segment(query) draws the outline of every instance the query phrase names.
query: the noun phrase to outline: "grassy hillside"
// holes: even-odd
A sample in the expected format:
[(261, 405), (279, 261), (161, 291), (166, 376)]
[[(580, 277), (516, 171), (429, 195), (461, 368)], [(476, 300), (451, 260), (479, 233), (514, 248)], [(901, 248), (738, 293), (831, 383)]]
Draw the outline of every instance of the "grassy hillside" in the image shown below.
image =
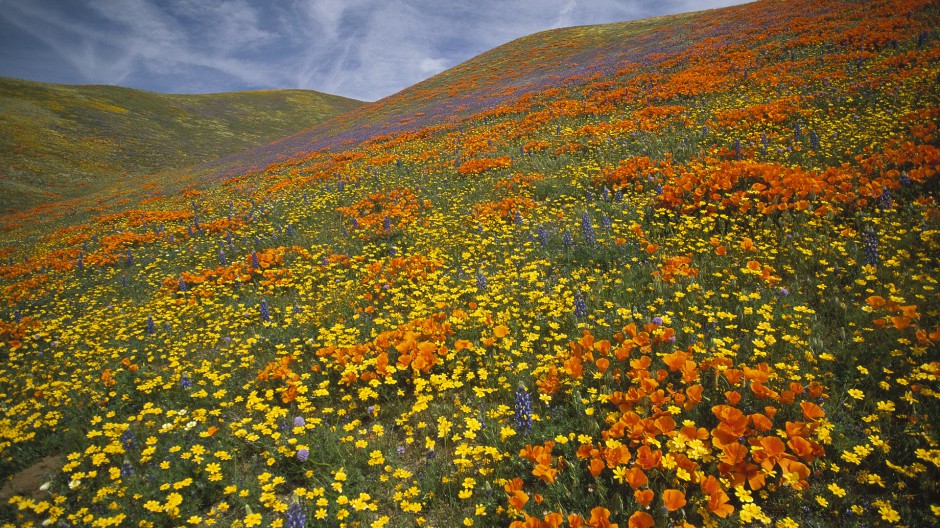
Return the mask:
[(932, 526), (940, 515), (940, 40), (940, 7), (928, 0), (863, 2), (766, 2), (648, 21), (545, 32), (508, 44), (419, 85), (293, 136), (184, 171), (151, 175), (144, 186), (118, 183), (92, 196), (23, 211), (0, 218), (0, 407), (0, 475), (7, 476), (0, 514), (12, 526), (65, 523), (76, 526), (622, 527), (711, 526)]
[(250, 147), (261, 145), (351, 110), (362, 103), (346, 98), (302, 90), (277, 90), (195, 95), (169, 95), (111, 86), (77, 86), (46, 84), (0, 77), (0, 210), (19, 209), (32, 205), (91, 194), (122, 178), (190, 165)]

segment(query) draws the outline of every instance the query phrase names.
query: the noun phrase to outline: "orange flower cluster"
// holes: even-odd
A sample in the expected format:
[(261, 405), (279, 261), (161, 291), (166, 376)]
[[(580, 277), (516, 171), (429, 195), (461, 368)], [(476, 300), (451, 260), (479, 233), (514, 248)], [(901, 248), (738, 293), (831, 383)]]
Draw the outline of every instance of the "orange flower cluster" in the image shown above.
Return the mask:
[(550, 440), (545, 442), (543, 446), (533, 446), (528, 444), (519, 452), (519, 456), (535, 464), (532, 474), (548, 484), (554, 483), (560, 467), (563, 467), (564, 461), (562, 457), (558, 458), (557, 463), (551, 453), (556, 443)]
[(384, 223), (386, 218), (390, 219), (396, 228), (401, 228), (415, 221), (422, 206), (429, 207), (430, 204), (426, 201), (422, 204), (411, 189), (398, 188), (388, 191), (378, 191), (367, 196), (350, 206), (337, 208), (337, 212), (341, 213), (344, 218), (351, 220), (355, 219), (359, 226), (361, 237), (368, 239), (386, 234)]
[(664, 261), (659, 270), (652, 271), (652, 276), (660, 278), (663, 282), (672, 283), (676, 282), (677, 277), (698, 277), (698, 270), (691, 266), (691, 257), (687, 256), (677, 256), (668, 258)]
[(264, 382), (279, 380), (283, 380), (283, 387), (280, 388), (280, 398), (283, 403), (288, 404), (295, 400), (298, 394), (298, 385), (300, 381), (299, 375), (292, 370), (291, 367), (295, 360), (293, 355), (282, 356), (279, 360), (268, 363), (257, 376), (256, 380)]
[(438, 260), (419, 255), (412, 255), (405, 257), (394, 257), (386, 261), (375, 261), (366, 266), (366, 275), (360, 280), (368, 289), (362, 297), (371, 304), (357, 310), (369, 313), (374, 313), (377, 307), (387, 296), (387, 291), (400, 282), (420, 281), (439, 268), (443, 263)]
[(774, 124), (780, 124), (794, 117), (805, 116), (808, 112), (800, 108), (795, 97), (789, 97), (768, 103), (760, 103), (741, 108), (734, 108), (717, 111), (714, 118), (715, 125), (722, 127), (741, 129), (750, 129), (753, 125)]
[(509, 194), (521, 192), (531, 187), (534, 183), (539, 182), (544, 180), (544, 176), (538, 173), (534, 173), (526, 174), (518, 173), (513, 175), (508, 179), (498, 181), (495, 186), (495, 190)]
[(0, 340), (6, 341), (11, 350), (16, 350), (22, 346), (21, 340), (28, 332), (32, 332), (40, 326), (39, 322), (28, 316), (24, 316), (19, 323), (14, 322), (0, 321)]
[(498, 158), (479, 158), (469, 160), (463, 163), (458, 167), (457, 172), (462, 175), (474, 175), (482, 173), (492, 169), (507, 168), (512, 165), (511, 159), (507, 156), (503, 156)]
[(641, 186), (643, 181), (655, 175), (662, 175), (667, 176), (672, 174), (672, 169), (668, 159), (656, 162), (645, 156), (639, 156), (622, 159), (617, 168), (605, 170), (602, 175), (595, 179), (595, 184), (606, 184), (615, 189), (621, 189), (634, 185)]
[(535, 202), (531, 199), (526, 197), (510, 196), (496, 201), (486, 202), (474, 205), (474, 217), (478, 222), (486, 223), (497, 220), (513, 221), (514, 217), (517, 212), (521, 215), (535, 206)]
[[(428, 318), (415, 320), (394, 330), (381, 333), (370, 342), (346, 347), (332, 345), (321, 348), (316, 353), (327, 370), (331, 369), (340, 373), (343, 384), (351, 385), (358, 380), (367, 382), (380, 377), (388, 378), (398, 371), (429, 373), (438, 362), (439, 358), (447, 356), (450, 349), (443, 344), (453, 331), (444, 312)], [(467, 341), (456, 341), (453, 350), (459, 351), (469, 346)], [(318, 371), (324, 368), (317, 364), (313, 370)], [(388, 369), (393, 364), (396, 370)]]
[[(774, 375), (769, 364), (735, 366), (733, 360), (718, 356), (695, 360), (695, 349), (660, 354), (662, 368), (653, 370), (654, 350), (670, 346), (673, 329), (649, 322), (641, 330), (633, 323), (614, 336), (614, 341), (596, 340), (587, 330), (578, 342), (569, 343), (570, 354), (555, 359), (562, 367), (552, 365), (539, 382), (541, 391), (550, 394), (559, 389), (563, 375), (575, 381), (583, 376), (608, 375), (630, 386), (626, 391), (615, 390), (606, 398), (619, 414), (602, 433), (603, 441), (578, 446), (577, 457), (585, 461), (591, 474), (597, 479), (606, 471), (617, 470), (616, 475), (633, 489), (636, 501), (647, 506), (655, 497), (651, 487), (652, 471), (678, 471), (699, 477), (694, 480), (709, 512), (724, 518), (735, 510), (718, 479), (726, 479), (734, 486), (748, 485), (753, 491), (763, 488), (771, 471), (778, 470), (779, 484), (805, 490), (812, 462), (825, 451), (815, 437), (825, 415), (821, 407), (809, 399), (825, 398), (822, 385), (813, 382), (806, 386), (793, 382), (780, 391), (769, 386)], [(669, 408), (692, 410), (704, 402), (725, 400), (710, 407), (717, 424), (711, 429), (689, 425), (679, 428)], [(539, 465), (533, 473), (547, 482), (552, 444), (537, 447), (527, 446), (519, 455)], [(694, 488), (663, 491), (660, 497), (666, 510), (680, 509)], [(765, 404), (762, 412), (745, 413), (738, 405), (747, 398), (749, 408), (762, 400), (788, 407), (782, 430), (773, 422), (780, 409)], [(720, 379), (733, 389), (719, 392)], [(702, 379), (715, 379), (714, 386), (702, 383)]]
[[(290, 277), (290, 270), (283, 268), (284, 258), (288, 252), (293, 252), (310, 259), (311, 255), (301, 247), (281, 247), (267, 248), (256, 252), (258, 260), (259, 267), (253, 267), (251, 254), (245, 255), (243, 262), (234, 262), (227, 266), (218, 266), (195, 272), (184, 271), (177, 277), (167, 277), (162, 284), (170, 292), (175, 292), (179, 290), (179, 279), (183, 280), (188, 287), (193, 287), (203, 283), (222, 285), (232, 284), (236, 282), (247, 283), (260, 276), (259, 284), (268, 287), (273, 287), (286, 285)], [(211, 292), (205, 291), (200, 295), (211, 296)]]

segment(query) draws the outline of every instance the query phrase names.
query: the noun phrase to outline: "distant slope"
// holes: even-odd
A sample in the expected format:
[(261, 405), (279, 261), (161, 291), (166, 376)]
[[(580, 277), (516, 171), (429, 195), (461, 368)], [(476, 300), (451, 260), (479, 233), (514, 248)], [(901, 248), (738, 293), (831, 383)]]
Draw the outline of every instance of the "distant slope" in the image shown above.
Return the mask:
[(185, 166), (269, 142), (353, 109), (363, 103), (352, 99), (305, 90), (273, 90), (194, 95), (169, 95), (111, 86), (69, 86), (0, 78), (0, 210), (81, 196), (107, 185), (123, 174), (130, 176)]
[[(535, 94), (544, 95), (548, 90), (586, 84), (594, 77), (624, 77), (616, 73), (624, 68), (673, 68), (680, 62), (700, 60), (710, 49), (695, 49), (696, 55), (685, 59), (681, 56), (688, 52), (689, 42), (706, 41), (714, 34), (725, 34), (738, 25), (738, 17), (750, 11), (759, 12), (774, 9), (766, 4), (742, 5), (724, 9), (693, 12), (618, 23), (560, 28), (540, 32), (511, 41), (379, 101), (362, 105), (340, 120), (330, 120), (269, 145), (236, 153), (210, 163), (217, 175), (227, 177), (262, 168), (271, 163), (300, 158), (312, 151), (367, 140), (373, 137), (429, 127), (452, 126), (470, 117)], [(751, 38), (767, 28), (744, 28), (739, 35), (740, 39)]]

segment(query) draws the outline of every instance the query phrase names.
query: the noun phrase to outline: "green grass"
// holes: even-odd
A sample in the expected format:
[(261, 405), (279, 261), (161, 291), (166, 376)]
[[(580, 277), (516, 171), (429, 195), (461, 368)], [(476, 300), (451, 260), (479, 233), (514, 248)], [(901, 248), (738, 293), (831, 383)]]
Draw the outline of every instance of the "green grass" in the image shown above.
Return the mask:
[(305, 90), (271, 90), (192, 95), (163, 94), (112, 86), (79, 86), (48, 84), (0, 77), (0, 211), (19, 210), (39, 204), (89, 195), (123, 179), (190, 165), (270, 142), (354, 109), (363, 102), (342, 97)]

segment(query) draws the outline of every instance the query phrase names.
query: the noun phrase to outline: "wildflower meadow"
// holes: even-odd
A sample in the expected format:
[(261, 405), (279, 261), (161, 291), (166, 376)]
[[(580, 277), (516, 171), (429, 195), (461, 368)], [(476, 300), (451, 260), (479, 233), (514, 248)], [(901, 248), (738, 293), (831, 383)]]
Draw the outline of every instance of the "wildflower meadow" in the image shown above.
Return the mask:
[[(275, 143), (198, 166), (116, 183), (89, 198), (59, 202), (0, 217), (0, 470), (1, 526), (471, 527), (930, 526), (940, 521), (940, 6), (928, 0), (852, 2), (774, 1), (622, 24), (553, 30), (517, 40), (397, 94)], [(32, 469), (32, 485), (14, 489), (13, 482)]]

